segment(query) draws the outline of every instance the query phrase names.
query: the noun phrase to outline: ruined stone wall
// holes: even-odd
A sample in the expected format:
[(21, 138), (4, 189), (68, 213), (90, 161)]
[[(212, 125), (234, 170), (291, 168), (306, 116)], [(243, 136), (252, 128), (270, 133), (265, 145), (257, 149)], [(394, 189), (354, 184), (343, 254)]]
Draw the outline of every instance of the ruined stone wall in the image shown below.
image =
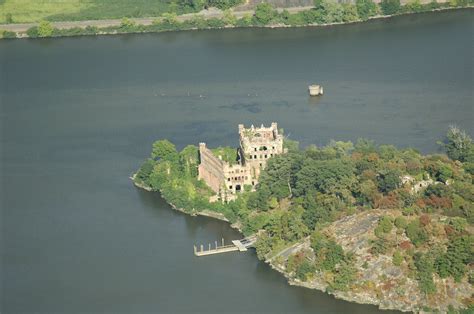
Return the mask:
[(256, 184), (256, 180), (252, 177), (251, 173), (251, 169), (246, 165), (241, 165), (224, 165), (224, 175), (225, 179), (226, 187), (231, 193), (235, 193), (244, 190), (244, 185), (250, 185), (254, 186)]
[(200, 164), (198, 168), (198, 178), (204, 180), (206, 183), (214, 192), (219, 193), (220, 189), (225, 182), (224, 171), (224, 162), (215, 156), (212, 151), (207, 148), (205, 143), (200, 143), (199, 146), (200, 160)]
[(278, 154), (284, 153), (283, 144), (283, 135), (278, 133), (277, 123), (273, 123), (267, 128), (263, 126), (256, 128), (252, 125), (248, 130), (243, 125), (239, 125), (240, 144), (239, 153), (240, 160), (238, 164), (231, 165), (220, 158), (214, 155), (212, 151), (207, 148), (205, 143), (200, 143), (199, 146), (200, 157), (199, 174), (198, 178), (204, 180), (209, 187), (223, 199), (234, 199), (236, 193), (244, 191), (244, 186), (248, 185), (253, 187), (257, 185), (260, 172), (264, 169), (268, 159)]

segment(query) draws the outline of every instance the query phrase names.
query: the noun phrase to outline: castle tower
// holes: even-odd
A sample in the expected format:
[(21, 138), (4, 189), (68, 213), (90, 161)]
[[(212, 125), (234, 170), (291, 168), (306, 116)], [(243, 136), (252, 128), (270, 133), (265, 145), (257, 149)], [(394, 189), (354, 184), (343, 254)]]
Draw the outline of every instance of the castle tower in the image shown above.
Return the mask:
[(266, 127), (262, 124), (259, 128), (252, 125), (248, 130), (243, 125), (239, 125), (240, 147), (240, 155), (242, 164), (248, 167), (254, 179), (258, 179), (261, 170), (265, 168), (268, 159), (278, 154), (284, 153), (283, 144), (283, 135), (279, 133), (277, 123), (273, 122), (270, 127)]

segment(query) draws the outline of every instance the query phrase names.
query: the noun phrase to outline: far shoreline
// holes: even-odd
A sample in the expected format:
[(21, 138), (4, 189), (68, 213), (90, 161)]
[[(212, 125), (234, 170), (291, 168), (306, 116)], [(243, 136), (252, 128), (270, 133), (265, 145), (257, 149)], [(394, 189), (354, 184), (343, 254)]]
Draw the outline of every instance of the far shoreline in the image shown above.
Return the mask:
[[(154, 33), (179, 32), (209, 30), (243, 29), (269, 29), (296, 28), (301, 28), (308, 27), (313, 28), (318, 28), (347, 25), (360, 24), (375, 21), (380, 21), (386, 19), (390, 20), (390, 19), (403, 16), (436, 13), (452, 11), (470, 10), (474, 9), (474, 5), (466, 5), (468, 6), (446, 7), (434, 8), (434, 9), (417, 12), (404, 12), (387, 15), (378, 15), (370, 17), (366, 20), (359, 19), (355, 21), (324, 23), (313, 23), (298, 25), (290, 25), (282, 23), (275, 24), (242, 26), (238, 25), (228, 25), (220, 27), (206, 27), (202, 28), (196, 27), (177, 29), (147, 30), (136, 31), (138, 30), (126, 31), (115, 29), (110, 31), (99, 29), (98, 33), (90, 34), (86, 33), (59, 35), (55, 35), (43, 37), (32, 37), (28, 36), (27, 32), (14, 32), (16, 37), (0, 37), (0, 40), (5, 39), (34, 39), (57, 38), (70, 37), (99, 36), (134, 34), (147, 34)], [(150, 25), (136, 24), (137, 27), (146, 27)], [(11, 24), (0, 25), (0, 32), (3, 31), (2, 26), (9, 25)], [(57, 30), (68, 30), (73, 28), (56, 29)], [(81, 27), (84, 31), (88, 26)], [(112, 27), (106, 27), (103, 29), (109, 29)]]

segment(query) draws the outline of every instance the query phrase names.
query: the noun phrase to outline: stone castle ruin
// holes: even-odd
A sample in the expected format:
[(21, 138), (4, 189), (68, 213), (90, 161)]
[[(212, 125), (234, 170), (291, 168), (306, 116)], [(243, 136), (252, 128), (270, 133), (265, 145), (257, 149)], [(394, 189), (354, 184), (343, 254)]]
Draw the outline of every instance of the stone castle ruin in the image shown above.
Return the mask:
[(240, 146), (237, 150), (237, 157), (235, 161), (225, 161), (221, 155), (217, 155), (207, 147), (205, 143), (199, 143), (200, 162), (199, 167), (199, 179), (202, 179), (217, 195), (210, 200), (230, 200), (235, 199), (237, 193), (243, 192), (245, 186), (252, 190), (254, 190), (261, 172), (265, 168), (267, 160), (272, 157), (287, 152), (283, 147), (283, 134), (280, 134), (277, 127), (277, 123), (273, 122), (270, 127), (256, 127), (252, 126), (246, 129), (242, 123), (238, 127), (240, 139)]

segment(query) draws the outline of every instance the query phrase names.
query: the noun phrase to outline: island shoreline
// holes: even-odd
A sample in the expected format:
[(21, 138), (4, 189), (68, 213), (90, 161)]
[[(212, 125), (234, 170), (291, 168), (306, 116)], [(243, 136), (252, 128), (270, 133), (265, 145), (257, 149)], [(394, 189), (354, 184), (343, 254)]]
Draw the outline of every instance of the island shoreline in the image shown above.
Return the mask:
[[(283, 269), (276, 264), (272, 262), (272, 258), (266, 258), (263, 262), (271, 268), (281, 274), (287, 279), (287, 283), (291, 286), (296, 286), (319, 291), (333, 296), (334, 298), (348, 302), (364, 305), (371, 305), (376, 306), (381, 310), (394, 310), (402, 312), (412, 312), (409, 310), (405, 310), (394, 307), (386, 307), (382, 306), (381, 302), (376, 302), (379, 300), (367, 300), (367, 302), (363, 302), (344, 294), (343, 292), (333, 291), (327, 291), (327, 285), (322, 280), (318, 280), (317, 286), (310, 286), (309, 284), (292, 277)], [(220, 217), (222, 214), (210, 211), (207, 213), (197, 211), (192, 213), (187, 212), (183, 209), (176, 206), (162, 197), (171, 208), (177, 211), (190, 216), (202, 216), (219, 220), (228, 223), (230, 227), (238, 231), (243, 235), (243, 231), (239, 228), (238, 223), (233, 224), (224, 217)], [(154, 193), (158, 192), (161, 196), (161, 191), (156, 191), (145, 185), (135, 181), (136, 174), (134, 174), (129, 177), (132, 181), (135, 187), (142, 189), (148, 192)], [(276, 256), (286, 249), (296, 246), (305, 244), (303, 243), (309, 239), (305, 239), (305, 241), (294, 244), (275, 254)]]

